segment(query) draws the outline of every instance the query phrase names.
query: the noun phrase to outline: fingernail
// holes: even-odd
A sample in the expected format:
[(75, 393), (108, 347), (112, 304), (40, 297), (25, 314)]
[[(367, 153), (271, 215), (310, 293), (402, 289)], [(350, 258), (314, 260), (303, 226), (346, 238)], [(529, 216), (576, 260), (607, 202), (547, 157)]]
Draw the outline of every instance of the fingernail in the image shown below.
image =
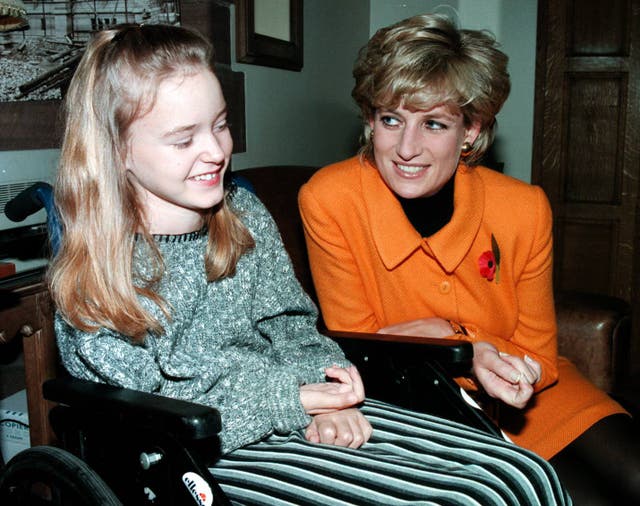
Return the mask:
[(505, 352), (499, 352), (499, 356), (503, 357), (505, 356), (509, 356), (509, 354)]
[(526, 355), (524, 356), (524, 360), (530, 363), (534, 362), (534, 361), (530, 356)]
[(520, 372), (518, 373), (513, 373), (511, 377), (512, 377), (512, 382), (516, 383), (520, 382), (520, 381), (522, 377), (522, 373)]

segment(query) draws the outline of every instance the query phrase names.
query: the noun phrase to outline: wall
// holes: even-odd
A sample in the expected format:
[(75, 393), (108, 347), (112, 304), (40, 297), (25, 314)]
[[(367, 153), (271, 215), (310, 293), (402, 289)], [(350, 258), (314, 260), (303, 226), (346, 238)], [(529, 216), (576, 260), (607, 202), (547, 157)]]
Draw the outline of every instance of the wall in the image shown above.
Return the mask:
[[(361, 124), (357, 109), (350, 96), (352, 85), (351, 69), (358, 50), (368, 40), (369, 8), (368, 2), (361, 0), (304, 0), (304, 65), (301, 73), (253, 65), (232, 63), (232, 68), (245, 73), (246, 114), (247, 118), (247, 152), (234, 155), (233, 164), (234, 170), (258, 166), (281, 164), (308, 165), (320, 166), (349, 157), (357, 150)], [(235, 62), (235, 49), (232, 47), (232, 62)], [(236, 14), (232, 8), (232, 27)], [(232, 30), (232, 40), (236, 39)]]
[(513, 90), (498, 117), (498, 131), (494, 145), (495, 159), (504, 163), (504, 172), (525, 181), (529, 182), (531, 177), (536, 37), (537, 13), (537, 0), (370, 0), (371, 12), (369, 33), (373, 34), (379, 28), (416, 14), (431, 12), (439, 12), (457, 17), (462, 28), (479, 29), (486, 29), (492, 32), (501, 44), (503, 51), (510, 57), (509, 68)]
[(6, 174), (10, 166), (18, 174), (22, 177), (35, 171), (39, 172), (39, 168), (44, 167), (47, 172), (53, 173), (57, 164), (59, 149), (44, 149), (42, 150), (10, 151), (0, 151), (0, 174)]

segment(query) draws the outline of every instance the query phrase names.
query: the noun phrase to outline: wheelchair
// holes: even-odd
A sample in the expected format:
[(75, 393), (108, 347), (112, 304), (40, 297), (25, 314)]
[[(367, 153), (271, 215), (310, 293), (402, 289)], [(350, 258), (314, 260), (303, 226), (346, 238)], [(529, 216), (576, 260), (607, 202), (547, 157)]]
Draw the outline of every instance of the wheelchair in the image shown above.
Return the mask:
[[(49, 411), (49, 420), (57, 439), (57, 446), (36, 446), (20, 452), (9, 461), (0, 472), (0, 504), (5, 505), (213, 505), (231, 504), (209, 470), (221, 455), (218, 434), (222, 429), (219, 411), (214, 408), (148, 393), (81, 380), (62, 374), (43, 383), (43, 397), (57, 404)], [(347, 356), (359, 369), (366, 387), (368, 396), (463, 423), (501, 437), (500, 431), (482, 410), (474, 408), (464, 399), (460, 388), (451, 377), (470, 370), (473, 352), (471, 343), (444, 339), (430, 339), (349, 332), (321, 331), (337, 341)], [(54, 253), (60, 242), (50, 188), (47, 183), (37, 183), (14, 198), (6, 205), (5, 214), (17, 222), (41, 208), (46, 207), (51, 246)], [(234, 175), (235, 183), (255, 191), (250, 181)], [(288, 250), (291, 239), (276, 218)], [(299, 278), (301, 267), (290, 252)]]

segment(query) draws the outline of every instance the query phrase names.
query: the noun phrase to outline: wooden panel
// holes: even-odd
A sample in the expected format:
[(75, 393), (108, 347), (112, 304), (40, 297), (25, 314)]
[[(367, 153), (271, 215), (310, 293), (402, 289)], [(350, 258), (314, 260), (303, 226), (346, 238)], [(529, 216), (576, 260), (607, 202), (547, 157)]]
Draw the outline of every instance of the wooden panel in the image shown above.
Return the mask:
[(0, 315), (3, 319), (0, 323), (0, 331), (10, 338), (20, 334), (22, 338), (29, 422), (30, 441), (32, 446), (50, 444), (56, 440), (48, 420), (48, 413), (53, 404), (44, 400), (42, 392), (43, 382), (56, 376), (58, 357), (55, 344), (55, 336), (53, 326), (53, 308), (45, 283), (38, 282), (34, 284), (0, 292)]
[(633, 304), (633, 370), (640, 371), (640, 202), (638, 196), (640, 177), (640, 150), (638, 146), (640, 129), (640, 0), (538, 0), (536, 84), (532, 182), (541, 185), (549, 197), (553, 211), (555, 251), (554, 278), (557, 287), (601, 292), (620, 297)]
[(574, 290), (607, 294), (611, 292), (614, 282), (612, 275), (616, 269), (616, 247), (618, 240), (618, 223), (605, 221), (599, 223), (592, 220), (557, 220), (556, 225), (556, 258), (556, 285), (559, 290)]
[(216, 74), (220, 82), (227, 105), (229, 126), (233, 141), (233, 153), (246, 152), (246, 130), (245, 107), (244, 80), (244, 73), (231, 71), (231, 67), (225, 64), (216, 64)]
[(567, 39), (568, 43), (567, 54), (571, 56), (599, 55), (603, 56), (626, 55), (629, 51), (629, 24), (632, 3), (628, 0), (587, 1), (581, 0), (573, 0), (568, 3), (568, 10)]
[(50, 100), (46, 101), (10, 102), (0, 102), (0, 149), (46, 149), (59, 147), (62, 131), (61, 125), (58, 119), (59, 101)]
[(581, 73), (570, 73), (568, 77), (567, 117), (566, 149), (566, 172), (564, 192), (565, 202), (587, 202), (613, 204), (620, 202), (621, 171), (622, 163), (619, 155), (623, 152), (624, 112), (622, 105), (626, 87), (624, 76), (620, 75)]
[(245, 100), (244, 89), (244, 74), (240, 72), (233, 72), (230, 67), (231, 61), (230, 16), (228, 5), (209, 1), (205, 2), (198, 0), (181, 0), (181, 22), (183, 26), (196, 29), (213, 43), (215, 52), (216, 74), (220, 81), (227, 104), (230, 129), (233, 140), (233, 153), (246, 152)]
[(34, 316), (36, 312), (36, 295), (29, 295), (22, 298), (16, 294), (2, 293), (0, 296), (0, 345), (6, 344), (14, 339), (19, 338), (21, 329), (26, 325), (33, 325)]
[(209, 1), (204, 2), (200, 0), (181, 0), (180, 4), (181, 16), (181, 25), (193, 28), (197, 30), (209, 40), (213, 42), (216, 62), (220, 63), (231, 64), (230, 47), (230, 16), (228, 7)]
[[(25, 375), (29, 422), (30, 441), (32, 446), (54, 444), (56, 438), (49, 422), (49, 412), (55, 404), (43, 398), (42, 386), (44, 382), (55, 377), (57, 372), (57, 352), (54, 333), (52, 328), (44, 328), (32, 334), (23, 338), (23, 344), (25, 367)], [(51, 326), (51, 317), (47, 324)]]

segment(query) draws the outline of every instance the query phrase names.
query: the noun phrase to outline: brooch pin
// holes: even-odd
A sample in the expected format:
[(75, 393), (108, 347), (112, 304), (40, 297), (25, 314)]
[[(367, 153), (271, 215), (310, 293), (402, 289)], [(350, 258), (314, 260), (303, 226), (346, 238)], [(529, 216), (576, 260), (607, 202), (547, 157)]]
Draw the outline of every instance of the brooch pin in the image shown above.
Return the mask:
[(480, 256), (478, 260), (478, 264), (480, 275), (489, 281), (493, 281), (495, 278), (496, 284), (499, 283), (500, 265), (500, 250), (496, 240), (493, 234), (491, 234), (491, 245), (492, 249), (484, 252)]

